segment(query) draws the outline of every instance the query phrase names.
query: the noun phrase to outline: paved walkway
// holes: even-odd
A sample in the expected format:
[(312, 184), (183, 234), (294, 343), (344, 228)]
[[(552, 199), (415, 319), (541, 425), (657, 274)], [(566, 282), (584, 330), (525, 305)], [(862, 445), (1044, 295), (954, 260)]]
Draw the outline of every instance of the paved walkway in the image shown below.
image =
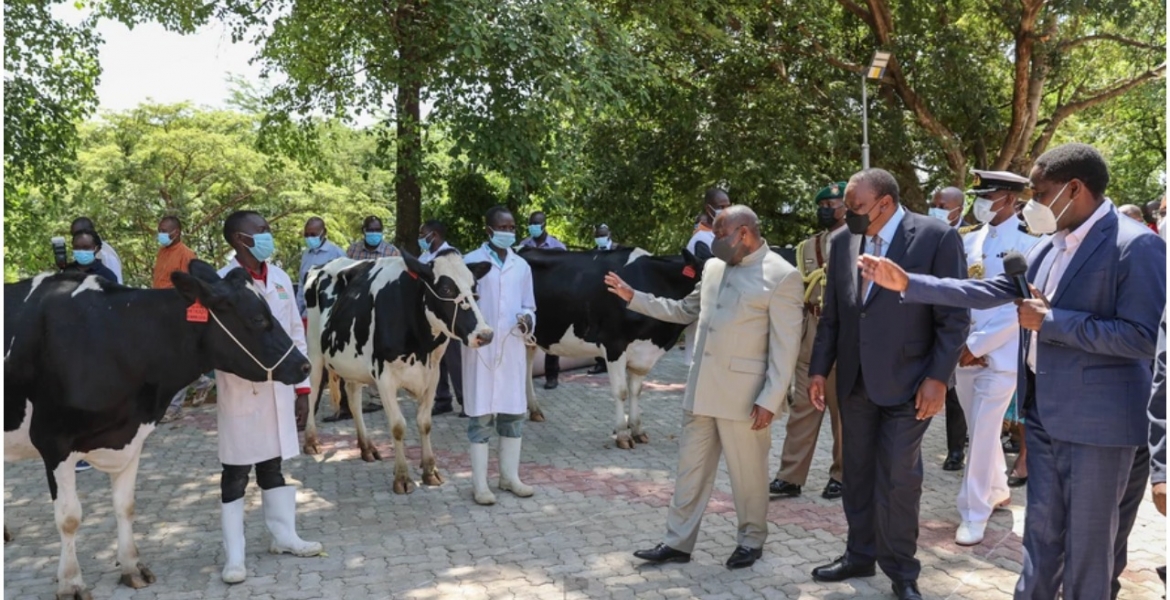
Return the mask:
[[(219, 580), (222, 557), (214, 406), (189, 409), (180, 421), (160, 427), (147, 442), (138, 482), (136, 535), (143, 560), (159, 578), (157, 583), (139, 592), (118, 586), (115, 530), (107, 477), (96, 471), (78, 474), (84, 517), (77, 541), (82, 571), (96, 598), (168, 599), (245, 598), (289, 600), (324, 598), (728, 598), (890, 598), (889, 583), (882, 576), (840, 584), (815, 584), (809, 571), (842, 553), (846, 526), (839, 502), (820, 499), (829, 464), (827, 418), (805, 496), (773, 502), (768, 516), (773, 526), (762, 559), (751, 569), (729, 571), (722, 566), (735, 544), (735, 518), (726, 471), (720, 473), (691, 564), (650, 567), (631, 557), (632, 550), (655, 545), (662, 534), (678, 448), (681, 394), (686, 373), (679, 352), (671, 352), (648, 379), (642, 401), (651, 442), (628, 452), (614, 448), (611, 438), (613, 410), (604, 376), (565, 374), (559, 390), (541, 392), (548, 422), (525, 424), (522, 476), (538, 490), (534, 497), (521, 500), (503, 492), (496, 507), (479, 507), (472, 502), (464, 420), (448, 414), (436, 419), (433, 436), (444, 485), (401, 496), (392, 494), (392, 451), (383, 412), (367, 416), (385, 461), (367, 465), (357, 454), (352, 422), (322, 426), (323, 455), (293, 459), (285, 470), (300, 487), (299, 527), (304, 538), (324, 542), (327, 557), (269, 556), (258, 488), (251, 486), (247, 497), (248, 581), (230, 588)], [(1016, 490), (1010, 512), (996, 512), (983, 545), (965, 549), (952, 543), (957, 517), (953, 502), (960, 474), (941, 471), (946, 436), (940, 419), (928, 431), (923, 451), (926, 464), (919, 557), (924, 564), (920, 587), (927, 598), (1008, 599), (1020, 569), (1024, 490)], [(53, 598), (59, 541), (41, 464), (5, 464), (4, 517), (16, 539), (4, 547), (4, 598)], [(1123, 579), (1122, 599), (1161, 599), (1164, 589), (1153, 568), (1165, 562), (1165, 522), (1147, 499), (1130, 541), (1130, 566)], [(417, 431), (407, 430), (413, 475), (418, 478)], [(771, 464), (777, 466), (784, 425), (778, 420)], [(413, 424), (414, 404), (404, 404)]]

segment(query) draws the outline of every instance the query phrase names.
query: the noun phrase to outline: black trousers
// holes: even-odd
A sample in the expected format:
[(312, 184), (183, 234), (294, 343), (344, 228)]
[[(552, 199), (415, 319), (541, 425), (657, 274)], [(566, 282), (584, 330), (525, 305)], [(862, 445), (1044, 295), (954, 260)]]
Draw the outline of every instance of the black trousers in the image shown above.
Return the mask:
[[(249, 475), (253, 465), (235, 465), (223, 464), (223, 470), (221, 478), (221, 492), (222, 502), (226, 504), (244, 497)], [(262, 490), (266, 490), (286, 486), (285, 481), (281, 472), (282, 458), (278, 456), (255, 464), (257, 483)]]
[(440, 364), (440, 377), (436, 394), (436, 402), (443, 401), (449, 405), (453, 398), (463, 404), (463, 381), (461, 343), (455, 340), (451, 340), (448, 345)]
[(896, 406), (880, 406), (869, 400), (860, 374), (856, 386), (847, 396), (839, 397), (843, 444), (843, 506), (848, 524), (847, 552), (851, 561), (860, 564), (877, 564), (890, 579), (899, 582), (917, 580), (921, 569), (920, 562), (915, 558), (919, 531), (919, 514), (923, 477), (921, 444), (931, 419), (917, 421), (913, 397)]
[(1128, 552), (1128, 538), (1136, 521), (1138, 511), (1145, 493), (1150, 469), (1150, 456), (1148, 446), (1143, 445), (1138, 447), (1125, 491), (1119, 506), (1119, 519), (1117, 536), (1114, 548), (1114, 568), (1111, 594), (1111, 598), (1115, 600), (1118, 596), (1121, 587), (1119, 579), (1127, 564)]
[(545, 376), (547, 382), (558, 381), (560, 369), (558, 356), (546, 353), (544, 362), (545, 368)]
[(964, 452), (968, 430), (964, 413), (958, 399), (957, 393), (954, 387), (949, 387), (946, 394), (945, 411), (947, 446), (948, 452)]

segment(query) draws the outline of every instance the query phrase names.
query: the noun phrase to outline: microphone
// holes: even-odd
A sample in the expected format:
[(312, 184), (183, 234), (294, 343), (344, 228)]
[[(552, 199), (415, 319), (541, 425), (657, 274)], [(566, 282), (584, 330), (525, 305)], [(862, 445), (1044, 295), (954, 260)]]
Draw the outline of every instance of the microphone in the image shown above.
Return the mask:
[(1026, 279), (1027, 263), (1026, 258), (1018, 252), (1013, 250), (1006, 253), (1003, 259), (1003, 263), (1005, 274), (1013, 280), (1021, 297), (1025, 299), (1032, 299), (1032, 294)]

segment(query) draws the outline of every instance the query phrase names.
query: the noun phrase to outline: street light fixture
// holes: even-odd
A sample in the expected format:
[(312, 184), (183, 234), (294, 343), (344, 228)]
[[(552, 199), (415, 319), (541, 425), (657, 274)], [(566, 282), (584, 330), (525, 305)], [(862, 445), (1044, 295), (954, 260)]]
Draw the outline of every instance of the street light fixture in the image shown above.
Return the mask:
[(871, 79), (880, 80), (884, 75), (893, 53), (889, 52), (877, 50), (869, 66), (862, 74), (861, 80), (863, 117), (863, 133), (862, 156), (863, 169), (869, 169), (868, 121), (868, 108), (866, 80)]

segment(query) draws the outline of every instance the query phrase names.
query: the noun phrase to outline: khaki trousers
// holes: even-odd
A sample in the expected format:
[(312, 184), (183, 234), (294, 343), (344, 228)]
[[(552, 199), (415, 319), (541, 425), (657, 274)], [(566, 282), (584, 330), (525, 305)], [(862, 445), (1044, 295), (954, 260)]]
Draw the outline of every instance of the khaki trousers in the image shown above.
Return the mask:
[(767, 512), (769, 501), (767, 474), (771, 440), (770, 428), (751, 431), (752, 422), (702, 416), (685, 411), (679, 451), (679, 465), (674, 493), (668, 510), (667, 531), (664, 541), (671, 548), (689, 553), (693, 551), (703, 514), (712, 492), (721, 454), (726, 458), (738, 523), (737, 545), (755, 549), (763, 546), (768, 533)]
[[(805, 317), (802, 343), (796, 366), (793, 402), (789, 412), (780, 466), (774, 478), (801, 486), (805, 485), (818, 439), (824, 414), (813, 406), (808, 395), (810, 359), (820, 318), (808, 312)], [(832, 456), (833, 460), (829, 474), (832, 479), (843, 482), (842, 467), (841, 422), (839, 410), (836, 380), (834, 367), (827, 377), (825, 396), (826, 407), (830, 417), (833, 436)]]

